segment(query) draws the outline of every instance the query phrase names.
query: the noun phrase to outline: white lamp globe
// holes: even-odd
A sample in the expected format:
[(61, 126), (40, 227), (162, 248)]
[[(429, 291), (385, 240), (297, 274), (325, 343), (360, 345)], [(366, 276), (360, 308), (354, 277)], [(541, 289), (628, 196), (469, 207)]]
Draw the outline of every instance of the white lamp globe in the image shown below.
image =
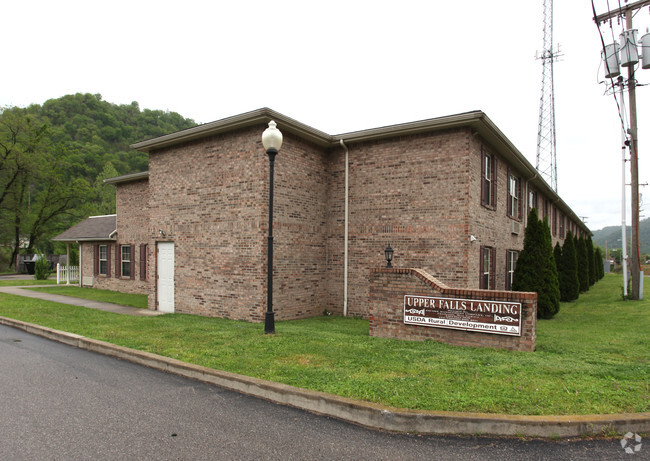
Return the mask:
[(272, 120), (271, 120), (267, 129), (263, 132), (262, 137), (262, 141), (263, 145), (266, 150), (273, 149), (279, 151), (282, 144), (283, 138), (282, 134), (278, 128), (277, 130), (277, 124)]

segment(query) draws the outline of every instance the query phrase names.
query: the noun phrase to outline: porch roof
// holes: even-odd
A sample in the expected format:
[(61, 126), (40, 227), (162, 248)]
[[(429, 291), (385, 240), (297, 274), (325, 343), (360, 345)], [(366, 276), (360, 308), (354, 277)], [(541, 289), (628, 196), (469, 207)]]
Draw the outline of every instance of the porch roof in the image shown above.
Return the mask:
[(110, 215), (92, 216), (79, 223), (52, 239), (52, 240), (65, 242), (86, 241), (98, 241), (115, 240), (116, 232), (116, 214)]

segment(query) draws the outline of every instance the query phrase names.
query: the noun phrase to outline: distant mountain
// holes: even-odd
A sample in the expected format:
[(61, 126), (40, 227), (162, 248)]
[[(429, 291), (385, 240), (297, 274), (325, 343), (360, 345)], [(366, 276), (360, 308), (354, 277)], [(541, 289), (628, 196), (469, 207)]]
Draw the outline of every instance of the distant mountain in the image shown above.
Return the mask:
[[(604, 249), (605, 248), (611, 249), (616, 248), (621, 248), (621, 226), (609, 226), (593, 232), (592, 241), (593, 239), (594, 244)], [(642, 254), (650, 254), (650, 218), (643, 220), (639, 222), (639, 232), (640, 250)], [(631, 233), (631, 227), (627, 225), (627, 232), (628, 246)]]

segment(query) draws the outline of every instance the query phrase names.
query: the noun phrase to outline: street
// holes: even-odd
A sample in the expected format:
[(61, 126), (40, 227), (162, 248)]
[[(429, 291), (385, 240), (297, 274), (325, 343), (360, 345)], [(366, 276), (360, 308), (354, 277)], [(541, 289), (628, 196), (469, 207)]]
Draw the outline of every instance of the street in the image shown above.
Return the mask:
[(627, 455), (618, 440), (545, 441), (486, 437), (421, 436), (380, 432), (261, 400), (51, 341), (5, 326), (0, 326), (0, 394), (2, 398), (0, 417), (0, 459), (15, 460), (120, 460), (124, 459), (189, 460), (258, 460), (267, 459), (290, 460), (414, 460), (418, 459), (499, 460), (581, 460), (650, 459), (650, 446), (633, 455)]

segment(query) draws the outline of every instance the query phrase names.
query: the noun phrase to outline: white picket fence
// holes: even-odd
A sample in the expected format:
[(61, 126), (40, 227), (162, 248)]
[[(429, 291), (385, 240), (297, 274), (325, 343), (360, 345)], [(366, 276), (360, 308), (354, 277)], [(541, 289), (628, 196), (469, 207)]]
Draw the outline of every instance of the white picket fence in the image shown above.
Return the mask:
[(79, 281), (79, 266), (70, 266), (69, 279), (68, 278), (68, 273), (67, 266), (59, 264), (57, 264), (56, 275), (57, 273), (57, 284), (64, 283), (68, 284)]

